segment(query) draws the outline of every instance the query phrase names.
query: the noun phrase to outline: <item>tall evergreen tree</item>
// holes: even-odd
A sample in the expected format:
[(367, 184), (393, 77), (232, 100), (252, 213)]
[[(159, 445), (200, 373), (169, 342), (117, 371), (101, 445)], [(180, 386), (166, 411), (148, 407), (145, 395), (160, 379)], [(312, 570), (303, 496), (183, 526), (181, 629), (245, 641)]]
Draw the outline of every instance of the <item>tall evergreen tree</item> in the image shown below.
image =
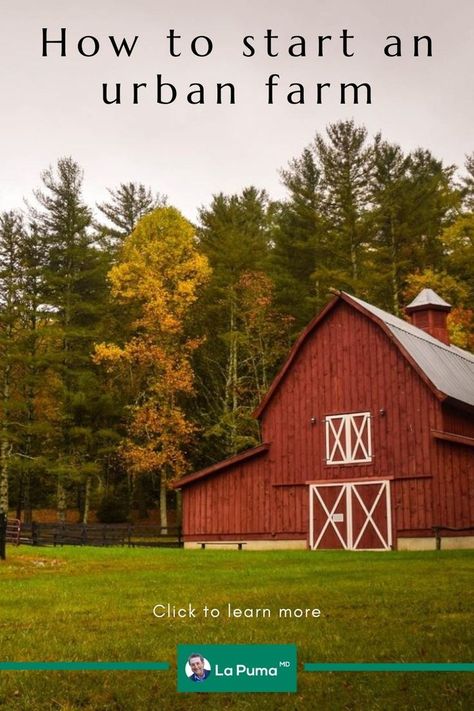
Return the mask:
[(412, 255), (412, 269), (424, 270), (430, 268), (437, 269), (443, 265), (443, 247), (441, 239), (441, 233), (444, 227), (451, 223), (456, 215), (460, 206), (461, 195), (454, 185), (453, 179), (455, 166), (444, 166), (442, 161), (435, 158), (429, 150), (418, 149), (409, 155), (410, 211), (407, 227), (407, 231), (413, 246)]
[(226, 289), (230, 282), (235, 284), (243, 272), (263, 265), (268, 257), (271, 207), (266, 193), (253, 187), (244, 188), (240, 196), (236, 194), (228, 196), (221, 193), (214, 196), (209, 208), (201, 208), (199, 213), (200, 223), (198, 235), (201, 250), (206, 254), (214, 271), (212, 287)]
[(273, 235), (273, 245), (271, 261), (271, 272), (276, 284), (276, 297), (278, 305), (294, 318), (294, 328), (299, 329), (312, 317), (325, 301), (328, 287), (332, 286), (332, 271), (328, 235), (328, 226), (322, 212), (321, 173), (315, 159), (314, 152), (308, 147), (303, 152), (301, 156), (290, 161), (288, 168), (281, 171), (282, 181), (289, 193), (288, 198), (280, 204), (276, 219), (276, 228)]
[(330, 124), (326, 130), (327, 137), (317, 133), (315, 141), (316, 156), (321, 170), (325, 214), (332, 227), (331, 247), (334, 261), (340, 264), (342, 272), (347, 273), (353, 289), (358, 290), (360, 282), (363, 278), (362, 267), (364, 252), (367, 248), (368, 235), (366, 225), (366, 217), (371, 198), (372, 177), (374, 166), (374, 154), (372, 145), (367, 141), (367, 130), (362, 126), (357, 127), (352, 120)]
[(412, 184), (408, 178), (409, 160), (398, 145), (388, 143), (377, 136), (375, 142), (375, 159), (372, 196), (373, 206), (370, 216), (374, 232), (374, 249), (370, 257), (372, 274), (370, 296), (379, 305), (396, 313), (400, 312), (400, 296), (401, 282), (410, 262), (410, 243), (407, 228), (409, 217)]
[(196, 319), (200, 332), (207, 335), (206, 344), (196, 353), (196, 362), (198, 398), (197, 402), (204, 414), (201, 423), (210, 443), (217, 437), (225, 452), (232, 453), (255, 441), (256, 432), (254, 423), (249, 421), (248, 413), (249, 405), (243, 406), (240, 389), (242, 362), (245, 356), (241, 347), (242, 333), (240, 288), (238, 283), (245, 273), (261, 272), (266, 266), (271, 242), (273, 209), (265, 192), (252, 187), (243, 190), (241, 194), (228, 196), (221, 194), (214, 196), (210, 206), (200, 210), (201, 225), (198, 230), (200, 251), (208, 258), (212, 271), (212, 276), (201, 303)]
[(42, 315), (43, 297), (43, 271), (45, 246), (33, 225), (27, 230), (21, 215), (12, 212), (3, 214), (0, 220), (0, 302), (0, 364), (2, 375), (2, 417), (0, 457), (4, 482), (9, 472), (13, 498), (16, 502), (17, 518), (25, 511), (25, 521), (31, 521), (31, 482), (36, 485), (36, 495), (47, 491), (48, 485), (44, 478), (46, 460), (44, 443), (52, 433), (46, 414), (47, 407), (43, 407), (48, 379), (45, 375), (45, 353), (43, 339), (46, 316)]
[(404, 300), (400, 292), (405, 289), (407, 276), (417, 270), (442, 268), (444, 258), (441, 234), (444, 225), (448, 224), (459, 200), (459, 192), (455, 190), (452, 179), (453, 167), (445, 167), (428, 152), (420, 149), (406, 156), (397, 145), (390, 144), (377, 137), (375, 143), (375, 167), (372, 185), (372, 206), (370, 214), (371, 228), (374, 232), (372, 248), (368, 255), (369, 273), (372, 277), (368, 295), (374, 302), (397, 313), (401, 310)]
[(98, 209), (109, 220), (109, 225), (99, 225), (100, 232), (109, 245), (116, 248), (120, 246), (125, 238), (132, 233), (140, 219), (158, 207), (166, 205), (166, 196), (155, 194), (142, 183), (130, 182), (121, 184), (117, 187), (108, 190), (110, 197), (108, 201), (97, 204)]
[(56, 470), (58, 487), (58, 518), (64, 521), (66, 508), (66, 486), (74, 482), (84, 487), (86, 494), (90, 493), (90, 477), (98, 472), (94, 462), (98, 389), (97, 376), (91, 368), (90, 355), (93, 343), (98, 339), (97, 329), (101, 321), (106, 292), (105, 275), (109, 265), (107, 255), (96, 248), (90, 233), (91, 212), (82, 199), (82, 170), (71, 158), (61, 158), (55, 169), (50, 168), (42, 173), (43, 188), (34, 192), (40, 208), (33, 211), (33, 216), (48, 245), (44, 275), (45, 304), (49, 312), (49, 354), (51, 395), (57, 405), (51, 415), (55, 420), (55, 440), (48, 443), (57, 456)]
[(45, 414), (39, 404), (45, 385), (44, 375), (47, 369), (43, 336), (48, 324), (48, 317), (44, 310), (44, 269), (47, 246), (36, 225), (33, 221), (28, 228), (22, 231), (19, 243), (19, 255), (21, 282), (21, 324), (18, 342), (18, 347), (22, 366), (19, 381), (23, 405), (22, 424), (16, 455), (18, 472), (17, 518), (24, 516), (25, 522), (30, 523), (32, 515), (32, 482), (39, 489), (48, 489), (44, 484), (44, 472), (47, 467), (43, 449), (44, 441), (51, 436), (51, 427)]
[(20, 325), (21, 293), (21, 283), (19, 247), (24, 228), (21, 217), (15, 212), (5, 212), (0, 217), (0, 389), (0, 512), (8, 514), (9, 502), (9, 468), (14, 442), (14, 426), (11, 422), (17, 420), (18, 406), (14, 384), (14, 370), (17, 358), (17, 336)]

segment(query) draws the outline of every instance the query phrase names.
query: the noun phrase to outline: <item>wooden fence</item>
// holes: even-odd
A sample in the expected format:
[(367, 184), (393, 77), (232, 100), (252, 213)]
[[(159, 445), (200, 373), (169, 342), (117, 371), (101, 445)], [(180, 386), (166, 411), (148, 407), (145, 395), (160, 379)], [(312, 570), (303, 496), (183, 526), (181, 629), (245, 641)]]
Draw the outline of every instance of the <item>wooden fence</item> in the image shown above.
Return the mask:
[(6, 522), (5, 537), (6, 542), (16, 545), (20, 545), (20, 541), (21, 521), (18, 519), (13, 519), (7, 518)]
[(37, 546), (61, 546), (65, 545), (98, 546), (147, 547), (183, 547), (181, 528), (177, 526), (160, 527), (155, 525), (125, 524), (99, 524), (41, 523), (33, 522), (30, 526), (22, 525), (20, 539), (21, 543)]

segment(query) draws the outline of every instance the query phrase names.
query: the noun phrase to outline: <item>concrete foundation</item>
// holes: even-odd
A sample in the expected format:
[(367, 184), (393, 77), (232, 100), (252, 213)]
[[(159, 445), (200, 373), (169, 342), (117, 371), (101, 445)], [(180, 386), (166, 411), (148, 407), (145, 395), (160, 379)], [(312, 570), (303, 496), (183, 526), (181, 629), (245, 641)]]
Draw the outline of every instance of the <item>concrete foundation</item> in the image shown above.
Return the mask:
[[(308, 550), (307, 540), (247, 540), (242, 550)], [(436, 550), (436, 539), (433, 537), (413, 537), (411, 538), (399, 538), (397, 542), (397, 550), (402, 551), (429, 551)], [(470, 549), (474, 549), (474, 536), (443, 537), (441, 541), (441, 550)], [(211, 550), (237, 550), (237, 545), (232, 542), (227, 543), (224, 541), (220, 542), (214, 542), (206, 549)], [(184, 548), (189, 549), (201, 549), (201, 542), (184, 542)]]
[[(433, 537), (419, 538), (416, 537), (412, 538), (399, 538), (397, 542), (397, 550), (404, 551), (411, 551), (436, 550), (436, 539)], [(441, 550), (470, 549), (474, 548), (474, 536), (457, 536), (455, 537), (445, 537), (441, 539)]]

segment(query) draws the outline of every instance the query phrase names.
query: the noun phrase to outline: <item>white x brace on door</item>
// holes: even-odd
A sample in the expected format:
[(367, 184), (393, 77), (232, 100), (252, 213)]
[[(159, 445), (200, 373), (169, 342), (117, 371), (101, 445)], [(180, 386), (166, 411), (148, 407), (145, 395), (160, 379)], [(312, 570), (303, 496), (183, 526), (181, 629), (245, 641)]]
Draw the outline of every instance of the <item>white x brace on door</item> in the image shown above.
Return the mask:
[(354, 413), (339, 415), (328, 415), (325, 419), (326, 455), (326, 464), (333, 465), (368, 462), (372, 461), (371, 417), (369, 412)]
[(392, 543), (391, 508), (390, 503), (390, 482), (386, 480), (372, 480), (359, 482), (331, 482), (309, 485), (310, 538), (310, 549), (325, 548), (342, 548), (348, 550), (390, 550)]

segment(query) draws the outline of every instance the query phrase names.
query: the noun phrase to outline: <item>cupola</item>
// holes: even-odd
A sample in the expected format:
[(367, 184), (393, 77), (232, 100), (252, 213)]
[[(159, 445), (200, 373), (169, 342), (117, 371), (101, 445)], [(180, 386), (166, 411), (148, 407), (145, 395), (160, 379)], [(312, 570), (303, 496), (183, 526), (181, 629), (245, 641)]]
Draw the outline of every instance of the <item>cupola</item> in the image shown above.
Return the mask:
[(451, 305), (442, 299), (436, 292), (428, 288), (424, 288), (406, 308), (406, 313), (410, 316), (411, 322), (414, 326), (426, 332), (449, 346), (449, 339), (447, 327), (447, 317), (451, 309)]

